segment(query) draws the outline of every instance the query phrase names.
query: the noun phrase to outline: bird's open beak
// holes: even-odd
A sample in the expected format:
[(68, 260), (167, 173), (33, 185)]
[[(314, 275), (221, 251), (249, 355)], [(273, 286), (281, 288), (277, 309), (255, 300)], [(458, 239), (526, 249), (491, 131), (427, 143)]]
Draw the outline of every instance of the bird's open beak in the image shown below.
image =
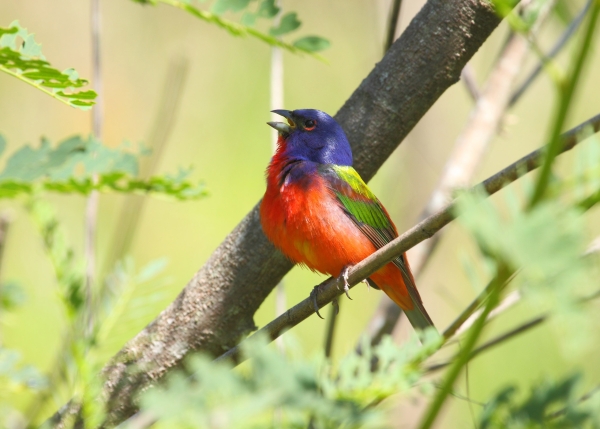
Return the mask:
[(287, 119), (288, 123), (278, 122), (267, 122), (268, 126), (269, 125), (281, 133), (286, 134), (290, 134), (291, 132), (296, 126), (292, 118), (292, 112), (287, 110), (280, 109), (278, 110), (274, 110), (271, 112), (280, 115)]

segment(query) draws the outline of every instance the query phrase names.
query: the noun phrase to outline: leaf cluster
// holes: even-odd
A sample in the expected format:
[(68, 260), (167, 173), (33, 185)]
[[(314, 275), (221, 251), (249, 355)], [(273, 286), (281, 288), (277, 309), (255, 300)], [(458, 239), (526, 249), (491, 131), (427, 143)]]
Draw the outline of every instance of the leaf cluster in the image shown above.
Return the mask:
[(541, 429), (596, 428), (600, 427), (600, 414), (579, 405), (577, 399), (577, 387), (580, 382), (580, 375), (571, 375), (557, 382), (547, 380), (534, 386), (528, 396), (519, 401), (518, 394), (518, 389), (514, 386), (507, 387), (494, 396), (485, 406), (480, 419), (480, 429), (500, 429), (509, 427), (516, 429)]
[[(161, 195), (181, 200), (199, 199), (207, 194), (202, 182), (194, 183), (186, 180), (190, 172), (183, 170), (176, 175), (153, 176), (146, 179), (138, 177), (140, 155), (127, 150), (127, 147), (109, 148), (92, 137), (84, 139), (78, 135), (62, 141), (54, 149), (47, 139), (42, 139), (40, 147), (23, 146), (9, 157), (4, 168), (0, 173), (0, 198), (14, 198), (21, 195), (32, 195), (41, 190), (65, 194), (73, 194), (89, 195), (92, 191), (149, 194)], [(0, 156), (4, 152), (6, 141), (0, 135)]]
[[(249, 35), (273, 46), (279, 47), (293, 53), (306, 53), (321, 59), (316, 53), (329, 48), (330, 42), (323, 37), (312, 35), (301, 37), (290, 43), (283, 41), (280, 37), (288, 34), (298, 29), (302, 24), (296, 12), (288, 12), (281, 17), (278, 25), (273, 24), (267, 33), (257, 30), (255, 26), (259, 18), (272, 21), (276, 17), (280, 10), (276, 5), (274, 0), (215, 0), (210, 11), (204, 10), (194, 6), (192, 0), (131, 0), (138, 3), (155, 5), (162, 3), (179, 8), (200, 19), (218, 26), (235, 36), (244, 36)], [(224, 19), (221, 15), (227, 12), (239, 13), (243, 11), (240, 23)]]
[[(396, 345), (389, 337), (373, 349), (365, 341), (362, 354), (352, 353), (344, 358), (335, 368), (323, 357), (305, 358), (297, 347), (289, 346), (287, 356), (267, 345), (265, 339), (256, 339), (245, 344), (243, 353), (249, 359), (248, 366), (235, 372), (228, 363), (215, 364), (206, 356), (194, 356), (187, 361), (185, 370), (172, 374), (163, 386), (152, 389), (140, 396), (142, 411), (159, 419), (157, 427), (266, 428), (305, 428), (310, 423), (315, 428), (380, 428), (388, 427), (382, 408), (372, 406), (394, 394), (405, 392), (414, 385), (421, 375), (420, 369), (413, 363), (424, 350), (439, 345), (440, 337), (432, 332), (425, 338), (425, 347), (421, 348), (416, 337), (403, 346)], [(372, 359), (377, 359), (380, 364), (372, 372)]]
[(73, 107), (83, 110), (90, 109), (95, 103), (96, 93), (92, 90), (83, 90), (79, 89), (89, 84), (86, 80), (79, 78), (77, 71), (71, 68), (61, 71), (54, 68), (45, 59), (42, 53), (40, 44), (36, 43), (33, 34), (29, 34), (26, 29), (20, 26), (18, 21), (13, 21), (8, 28), (0, 28), (0, 70), (13, 76), (39, 89), (57, 99)]

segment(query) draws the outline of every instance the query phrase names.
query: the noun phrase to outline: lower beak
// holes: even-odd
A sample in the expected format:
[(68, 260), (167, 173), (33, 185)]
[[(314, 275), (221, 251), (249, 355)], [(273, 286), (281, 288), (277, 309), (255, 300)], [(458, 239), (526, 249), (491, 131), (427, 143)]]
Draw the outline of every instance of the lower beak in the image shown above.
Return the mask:
[(292, 127), (289, 125), (285, 123), (279, 122), (267, 122), (267, 124), (275, 129), (281, 133), (288, 134), (292, 131)]
[(267, 122), (268, 126), (269, 125), (281, 133), (285, 134), (289, 134), (295, 128), (295, 124), (292, 118), (292, 112), (287, 110), (280, 109), (278, 110), (274, 110), (271, 112), (282, 116), (288, 120), (289, 124), (281, 122)]

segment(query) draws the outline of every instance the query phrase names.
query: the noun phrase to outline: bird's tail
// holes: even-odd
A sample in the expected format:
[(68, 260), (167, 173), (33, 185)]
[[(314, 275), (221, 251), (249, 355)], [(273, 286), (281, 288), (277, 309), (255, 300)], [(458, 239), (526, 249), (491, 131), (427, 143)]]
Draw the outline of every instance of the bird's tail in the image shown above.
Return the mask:
[(402, 275), (402, 278), (412, 305), (407, 305), (404, 303), (398, 302), (394, 299), (395, 302), (402, 308), (414, 329), (418, 331), (422, 331), (431, 327), (435, 327), (423, 304), (422, 300), (416, 286), (415, 281), (405, 254), (393, 261), (393, 262), (399, 269)]
[(431, 319), (420, 300), (420, 297), (418, 297), (419, 301), (414, 300), (411, 295), (411, 297), (414, 307), (410, 310), (403, 310), (410, 322), (414, 329), (418, 331), (422, 331), (426, 329), (431, 327), (435, 327)]
[(412, 309), (403, 309), (406, 315), (414, 329), (418, 331), (422, 331), (431, 327), (435, 327), (423, 304), (422, 300), (416, 286), (416, 284), (405, 254), (399, 259), (400, 264), (396, 264), (400, 269), (407, 290), (412, 303)]

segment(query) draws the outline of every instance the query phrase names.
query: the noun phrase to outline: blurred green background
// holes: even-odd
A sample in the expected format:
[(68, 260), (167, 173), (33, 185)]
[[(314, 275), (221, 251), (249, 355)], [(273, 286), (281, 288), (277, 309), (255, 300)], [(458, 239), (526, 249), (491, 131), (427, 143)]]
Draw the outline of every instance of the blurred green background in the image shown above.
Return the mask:
[[(178, 294), (222, 240), (260, 199), (265, 187), (263, 174), (271, 154), (269, 111), (270, 47), (256, 40), (232, 36), (175, 8), (142, 6), (127, 0), (102, 0), (102, 71), (104, 82), (104, 142), (110, 146), (149, 141), (158, 113), (172, 62), (182, 58), (190, 63), (174, 126), (158, 164), (158, 173), (174, 172), (181, 167), (194, 166), (193, 178), (205, 180), (211, 195), (199, 201), (182, 203), (148, 196), (130, 253), (138, 268), (162, 256), (168, 259), (160, 300), (149, 300), (143, 316), (113, 339), (114, 349), (106, 351), (108, 358), (164, 308)], [(385, 0), (307, 1), (283, 1), (283, 9), (297, 11), (303, 24), (297, 35), (317, 34), (331, 40), (332, 47), (323, 53), (329, 65), (307, 56), (284, 55), (285, 109), (316, 108), (334, 114), (382, 56), (390, 2)], [(437, 181), (449, 153), (474, 104), (461, 82), (446, 92), (370, 182), (401, 231), (413, 225)], [(0, 205), (12, 218), (2, 269), (2, 280), (18, 280), (27, 292), (27, 304), (3, 317), (0, 334), (3, 345), (21, 351), (25, 361), (45, 370), (51, 366), (61, 339), (62, 314), (53, 285), (54, 275), (37, 233), (26, 213), (16, 203)], [(546, 325), (490, 351), (469, 365), (469, 389), (462, 380), (456, 390), (481, 403), (505, 384), (516, 382), (525, 384), (548, 377), (558, 377), (584, 365), (587, 376), (600, 377), (596, 348), (585, 358), (574, 361), (560, 351), (552, 328)], [(58, 70), (74, 66), (82, 77), (91, 79), (90, 2), (70, 0), (38, 1), (0, 2), (0, 14), (4, 28), (16, 18), (43, 44), (43, 53)], [(55, 143), (71, 135), (91, 133), (91, 113), (72, 109), (7, 75), (0, 75), (0, 131), (8, 141), (8, 154), (25, 143), (36, 144), (43, 135)], [(465, 257), (476, 250), (459, 226), (450, 224), (436, 253), (418, 283), (425, 303), (437, 326), (445, 327), (476, 294), (461, 266)], [(479, 181), (543, 144), (554, 96), (550, 81), (542, 75), (510, 114), (478, 171)], [(343, 300), (333, 356), (338, 358), (353, 348), (382, 295), (359, 285), (352, 292), (353, 301)], [(100, 268), (112, 251), (125, 197), (116, 195), (101, 195), (97, 250)], [(600, 57), (593, 52), (568, 123), (571, 127), (600, 112), (598, 89)], [(49, 196), (66, 227), (71, 244), (82, 252), (85, 198), (72, 196)], [(288, 307), (305, 298), (324, 277), (296, 267), (284, 280)], [(479, 83), (483, 83), (509, 31), (503, 23), (471, 62)], [(326, 323), (314, 315), (292, 331), (309, 354), (322, 348)], [(472, 425), (469, 402), (454, 397), (437, 427), (466, 427)], [(394, 416), (394, 427), (412, 427), (423, 399), (416, 396), (401, 402)], [(492, 324), (487, 337), (527, 318), (528, 307), (518, 305)], [(550, 18), (539, 36), (539, 44), (548, 49), (565, 28), (556, 18)], [(403, 0), (399, 35), (425, 2), (418, 0)], [(266, 300), (255, 317), (259, 328), (275, 316), (274, 296)], [(598, 208), (588, 214), (590, 239), (600, 233)], [(407, 337), (409, 328), (403, 325), (396, 334), (399, 339)], [(568, 48), (559, 58), (560, 65), (569, 63)], [(567, 2), (574, 14), (583, 1)], [(530, 55), (525, 71), (537, 64), (534, 55)], [(573, 155), (566, 155), (561, 163), (568, 165)], [(69, 398), (57, 396), (57, 407)]]

